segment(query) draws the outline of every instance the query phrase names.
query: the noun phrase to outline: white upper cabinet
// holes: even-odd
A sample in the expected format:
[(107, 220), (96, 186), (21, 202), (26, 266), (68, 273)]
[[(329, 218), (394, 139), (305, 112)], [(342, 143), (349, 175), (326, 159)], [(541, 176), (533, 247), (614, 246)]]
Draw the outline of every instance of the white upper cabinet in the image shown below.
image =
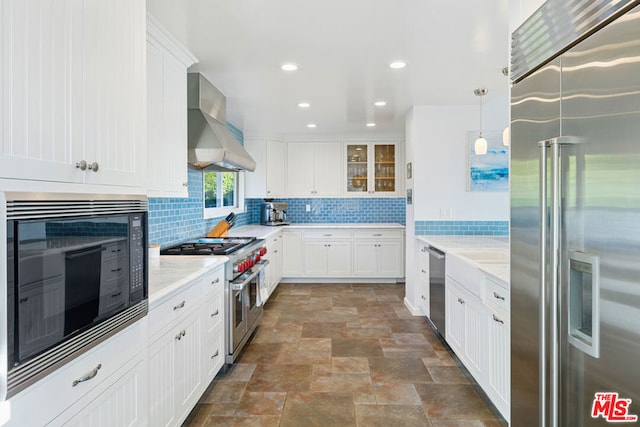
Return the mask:
[(342, 171), (340, 166), (341, 162), (341, 143), (337, 142), (289, 142), (287, 146), (286, 176), (287, 192), (288, 196), (301, 196), (305, 197), (324, 196), (336, 196), (341, 194)]
[(0, 32), (3, 41), (0, 72), (2, 98), (0, 108), (1, 125), (0, 164), (0, 177), (48, 181), (100, 184), (134, 187), (144, 186), (146, 155), (146, 105), (145, 0), (63, 0), (56, 2), (41, 0), (4, 0), (0, 11)]
[(147, 159), (148, 195), (158, 197), (188, 197), (188, 177), (187, 152), (188, 148), (187, 131), (187, 68), (198, 60), (183, 47), (151, 17), (147, 16)]
[(283, 141), (274, 140), (254, 139), (245, 139), (244, 144), (246, 149), (256, 162), (256, 171), (245, 173), (245, 181), (246, 185), (245, 198), (269, 198), (285, 196), (285, 175), (286, 145)]

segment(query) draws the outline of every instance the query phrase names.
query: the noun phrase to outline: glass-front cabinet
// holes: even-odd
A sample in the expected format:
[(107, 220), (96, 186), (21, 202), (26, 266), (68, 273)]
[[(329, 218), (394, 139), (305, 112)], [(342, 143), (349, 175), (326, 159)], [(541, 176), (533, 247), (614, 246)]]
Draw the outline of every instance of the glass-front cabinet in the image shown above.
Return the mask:
[(373, 195), (373, 194), (390, 196), (399, 193), (397, 174), (398, 156), (396, 142), (380, 143), (346, 143), (346, 193), (351, 194)]

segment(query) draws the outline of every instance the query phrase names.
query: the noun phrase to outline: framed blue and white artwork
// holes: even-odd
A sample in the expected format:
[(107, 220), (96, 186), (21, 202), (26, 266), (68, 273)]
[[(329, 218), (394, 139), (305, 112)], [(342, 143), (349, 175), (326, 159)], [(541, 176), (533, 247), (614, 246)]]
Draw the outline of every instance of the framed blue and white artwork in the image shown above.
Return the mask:
[(469, 191), (502, 192), (508, 191), (509, 187), (509, 147), (504, 145), (502, 141), (502, 131), (483, 131), (483, 135), (487, 142), (487, 153), (483, 155), (479, 155), (475, 154), (474, 144), (479, 135), (479, 131), (468, 131), (469, 163)]

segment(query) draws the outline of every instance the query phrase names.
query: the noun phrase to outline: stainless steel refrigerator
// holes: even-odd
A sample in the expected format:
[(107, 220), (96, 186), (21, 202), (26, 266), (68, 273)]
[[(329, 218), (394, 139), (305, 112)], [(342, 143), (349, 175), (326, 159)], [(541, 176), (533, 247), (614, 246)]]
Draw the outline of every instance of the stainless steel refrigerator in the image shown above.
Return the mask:
[(511, 426), (588, 426), (633, 421), (640, 411), (640, 1), (600, 1), (550, 0), (512, 35), (511, 159)]

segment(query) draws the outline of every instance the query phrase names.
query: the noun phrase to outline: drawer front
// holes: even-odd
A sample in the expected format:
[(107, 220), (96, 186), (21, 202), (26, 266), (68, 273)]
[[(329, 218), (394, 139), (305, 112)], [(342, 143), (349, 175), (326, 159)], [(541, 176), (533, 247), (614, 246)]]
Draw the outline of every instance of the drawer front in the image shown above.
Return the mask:
[(167, 326), (174, 325), (200, 304), (203, 294), (202, 287), (203, 283), (201, 278), (184, 287), (177, 293), (161, 304), (151, 309), (148, 316), (149, 320), (149, 332), (150, 342), (153, 342), (156, 334), (160, 332)]
[(510, 291), (493, 279), (487, 277), (485, 285), (486, 294), (485, 297), (485, 302), (490, 308), (508, 318), (510, 307)]
[(359, 239), (396, 239), (402, 239), (403, 235), (402, 230), (382, 229), (372, 229), (368, 230), (354, 230), (354, 238)]
[(144, 338), (144, 323), (147, 319), (141, 319), (105, 342), (92, 349), (12, 398), (11, 403), (12, 416), (8, 426), (44, 425), (84, 396), (98, 387), (104, 389), (117, 379), (113, 374), (142, 351), (146, 342)]
[(460, 284), (464, 289), (468, 291), (479, 299), (483, 298), (484, 273), (479, 270), (476, 266), (465, 259), (457, 256), (454, 254), (447, 254), (445, 263), (446, 263), (445, 271), (447, 276), (450, 277)]
[(202, 285), (204, 292), (205, 297), (218, 294), (218, 293), (224, 293), (225, 270), (225, 264), (218, 267), (214, 270), (204, 275), (201, 279)]
[(205, 313), (206, 319), (207, 330), (209, 333), (223, 323), (224, 315), (223, 294), (219, 295), (216, 295), (210, 298), (205, 301), (205, 305), (203, 311)]
[(304, 231), (304, 239), (319, 239), (323, 240), (334, 239), (349, 239), (353, 238), (353, 230), (333, 229), (327, 229), (323, 230)]
[(205, 348), (203, 352), (206, 358), (205, 363), (207, 374), (207, 383), (211, 381), (222, 367), (224, 363), (225, 352), (224, 343), (224, 331), (221, 326), (215, 333), (208, 337), (205, 344)]

